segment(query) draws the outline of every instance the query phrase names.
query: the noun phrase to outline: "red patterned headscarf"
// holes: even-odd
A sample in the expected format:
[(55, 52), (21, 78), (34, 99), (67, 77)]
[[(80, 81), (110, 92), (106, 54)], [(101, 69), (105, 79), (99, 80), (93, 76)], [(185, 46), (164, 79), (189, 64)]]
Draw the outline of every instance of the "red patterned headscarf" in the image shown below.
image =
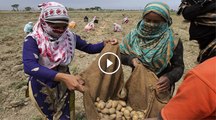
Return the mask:
[(53, 28), (48, 25), (47, 22), (56, 23), (63, 23), (68, 24), (69, 20), (69, 15), (68, 17), (67, 11), (64, 6), (56, 2), (47, 2), (49, 3), (44, 3), (38, 6), (41, 8), (41, 13), (39, 18), (33, 29), (33, 33), (32, 33), (27, 36), (32, 36), (37, 42), (38, 47), (40, 52), (40, 56), (38, 57), (39, 61), (40, 64), (44, 66), (49, 68), (53, 68), (59, 65), (60, 65), (64, 66), (69, 64), (73, 58), (75, 49), (76, 41), (75, 35), (67, 29), (61, 34), (57, 37), (54, 37), (49, 34), (50, 32), (54, 33)]

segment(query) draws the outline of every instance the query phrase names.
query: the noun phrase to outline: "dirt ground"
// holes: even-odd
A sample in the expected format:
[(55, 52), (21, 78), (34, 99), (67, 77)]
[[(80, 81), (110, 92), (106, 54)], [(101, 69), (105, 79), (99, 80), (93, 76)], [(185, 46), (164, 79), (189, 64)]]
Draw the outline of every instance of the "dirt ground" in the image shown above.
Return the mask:
[[(28, 75), (24, 74), (22, 62), (22, 44), (24, 40), (25, 36), (23, 29), (24, 25), (28, 22), (31, 21), (35, 23), (38, 19), (39, 13), (29, 13), (7, 12), (0, 12), (0, 55), (0, 109), (0, 120), (40, 120), (42, 119), (39, 113), (28, 98), (25, 97), (25, 93)], [(77, 23), (77, 27), (72, 30), (90, 43), (96, 43), (101, 41), (105, 39), (116, 38), (121, 41), (122, 37), (130, 31), (136, 24), (138, 20), (140, 20), (142, 12), (140, 11), (106, 11), (102, 12), (70, 12), (69, 14), (71, 19)], [(183, 22), (183, 18), (174, 14), (172, 15), (173, 21), (172, 29), (173, 27), (175, 34), (178, 34), (183, 42), (184, 47), (184, 51), (185, 73), (190, 69), (196, 65), (196, 58), (198, 54), (198, 47), (196, 43), (188, 40), (188, 33), (189, 23)], [(70, 65), (70, 71), (73, 73), (78, 73), (84, 70), (95, 58), (98, 54), (91, 55), (81, 52), (77, 50), (73, 61)], [(96, 26), (95, 31), (87, 32), (89, 33), (83, 31), (84, 26), (87, 24), (83, 22), (83, 17), (87, 15), (91, 20), (94, 15), (98, 16), (100, 22)], [(123, 32), (115, 33), (113, 31), (113, 23), (117, 23), (121, 24), (123, 18), (122, 13), (129, 17), (129, 23), (122, 25), (123, 29)], [(76, 95), (76, 112), (83, 112), (82, 95), (77, 92)], [(129, 76), (131, 71), (129, 67), (124, 66), (125, 80)], [(178, 87), (181, 82), (181, 79), (176, 85), (178, 89)]]

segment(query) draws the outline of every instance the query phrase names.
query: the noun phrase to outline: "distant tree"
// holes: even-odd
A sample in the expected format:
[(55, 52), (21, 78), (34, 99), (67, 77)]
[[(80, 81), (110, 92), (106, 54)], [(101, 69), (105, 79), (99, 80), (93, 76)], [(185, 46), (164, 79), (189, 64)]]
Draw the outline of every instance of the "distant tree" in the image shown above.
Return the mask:
[(19, 4), (14, 4), (10, 6), (14, 9), (13, 10), (14, 12), (16, 8), (16, 11), (19, 11), (18, 6), (19, 8)]
[(101, 10), (102, 10), (102, 8), (98, 6), (94, 6), (96, 7), (94, 9), (98, 11)]
[(31, 11), (32, 8), (30, 7), (25, 7), (26, 12), (27, 11)]
[(96, 11), (102, 10), (102, 8), (98, 6), (94, 6), (96, 7), (85, 8), (86, 11), (91, 10), (98, 10)]
[(86, 11), (90, 10), (90, 8), (85, 8)]
[(10, 6), (14, 9), (12, 10), (15, 11), (15, 6), (13, 5)]
[(88, 8), (91, 10), (95, 10), (95, 8), (93, 7)]
[(82, 8), (78, 8), (77, 10), (82, 10), (80, 11), (86, 10)]
[(70, 8), (69, 6), (68, 11), (73, 11), (74, 9), (75, 8)]

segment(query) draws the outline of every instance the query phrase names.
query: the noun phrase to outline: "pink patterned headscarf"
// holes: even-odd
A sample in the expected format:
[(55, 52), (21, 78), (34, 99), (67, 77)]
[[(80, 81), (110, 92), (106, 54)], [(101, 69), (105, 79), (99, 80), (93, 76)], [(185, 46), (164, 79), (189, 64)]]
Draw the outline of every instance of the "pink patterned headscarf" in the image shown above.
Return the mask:
[(48, 34), (48, 31), (52, 31), (53, 28), (49, 26), (46, 22), (48, 21), (54, 23), (63, 23), (68, 24), (69, 18), (67, 12), (67, 11), (64, 6), (56, 2), (47, 2), (49, 3), (44, 3), (40, 5), (41, 9), (41, 13), (39, 18), (33, 29), (33, 33), (32, 33), (27, 36), (32, 36), (37, 42), (38, 48), (40, 53), (39, 60), (39, 64), (49, 68), (53, 68), (59, 65), (65, 66), (69, 64), (71, 61), (74, 55), (76, 42), (75, 34), (71, 32), (67, 29), (58, 37), (56, 38), (53, 37)]

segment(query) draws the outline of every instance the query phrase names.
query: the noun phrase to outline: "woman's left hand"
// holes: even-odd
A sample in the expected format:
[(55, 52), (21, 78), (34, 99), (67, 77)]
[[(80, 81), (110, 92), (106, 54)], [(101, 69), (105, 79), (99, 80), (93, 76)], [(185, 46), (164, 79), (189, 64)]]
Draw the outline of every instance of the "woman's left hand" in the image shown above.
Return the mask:
[(158, 81), (157, 84), (157, 88), (158, 92), (164, 92), (169, 90), (170, 86), (170, 81), (168, 77), (164, 75), (165, 76), (161, 76)]
[(113, 45), (114, 45), (118, 44), (118, 40), (114, 38), (115, 39), (108, 40), (104, 40), (104, 45), (105, 45), (109, 43)]

